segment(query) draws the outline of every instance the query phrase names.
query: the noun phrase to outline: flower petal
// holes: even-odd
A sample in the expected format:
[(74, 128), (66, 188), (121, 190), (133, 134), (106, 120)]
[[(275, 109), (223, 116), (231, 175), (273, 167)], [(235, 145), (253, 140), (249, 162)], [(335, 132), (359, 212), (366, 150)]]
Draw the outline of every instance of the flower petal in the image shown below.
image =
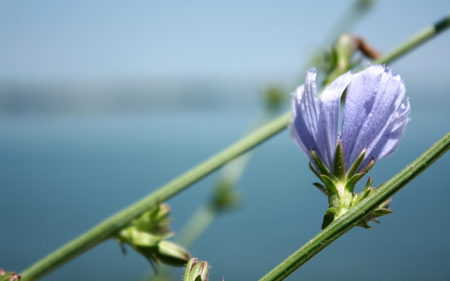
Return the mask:
[(347, 169), (354, 162), (363, 149), (367, 148), (366, 158), (363, 162), (362, 168), (367, 159), (370, 159), (371, 151), (375, 149), (376, 145), (383, 136), (389, 126), (402, 103), (405, 92), (404, 84), (398, 75), (393, 75), (391, 71), (383, 66), (375, 65), (357, 74), (349, 86), (347, 92), (347, 98), (344, 113), (342, 129), (342, 143), (344, 151)]
[(377, 161), (381, 159), (389, 156), (394, 153), (397, 149), (404, 131), (405, 127), (409, 120), (408, 115), (410, 111), (410, 105), (408, 99), (406, 105), (402, 104), (382, 136), (371, 151), (368, 158), (362, 163), (363, 168), (373, 157)]
[(311, 159), (311, 150), (315, 149), (320, 159), (323, 159), (323, 145), (320, 144), (324, 142), (318, 139), (319, 133), (319, 123), (318, 123), (320, 111), (315, 81), (316, 75), (316, 70), (312, 67), (307, 73), (307, 77), (305, 85), (298, 87), (294, 94), (293, 92), (292, 109), (293, 119), (290, 126), (291, 135), (306, 155)]
[(327, 166), (333, 168), (334, 159), (338, 137), (340, 103), (341, 97), (345, 89), (351, 81), (353, 76), (349, 71), (347, 73), (340, 76), (327, 87), (320, 97), (321, 107), (320, 123), (319, 138), (323, 139), (325, 150), (325, 158), (323, 160)]

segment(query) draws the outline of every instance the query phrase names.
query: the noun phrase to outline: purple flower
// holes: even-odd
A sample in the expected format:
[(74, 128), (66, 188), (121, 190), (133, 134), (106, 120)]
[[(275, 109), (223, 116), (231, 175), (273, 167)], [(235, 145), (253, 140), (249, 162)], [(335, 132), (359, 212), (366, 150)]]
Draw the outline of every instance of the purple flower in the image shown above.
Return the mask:
[[(319, 101), (315, 81), (317, 71), (313, 68), (308, 71), (305, 85), (299, 86), (293, 95), (292, 106), (293, 119), (290, 126), (291, 135), (302, 150), (310, 159), (314, 163), (311, 151), (314, 150), (318, 157), (333, 175), (335, 156), (338, 140), (341, 141), (346, 171), (350, 168), (364, 150), (366, 152), (358, 170), (362, 170), (372, 159), (376, 162), (381, 159), (390, 155), (396, 151), (405, 127), (407, 123), (410, 110), (409, 102), (403, 103), (405, 92), (404, 84), (399, 75), (393, 74), (391, 70), (380, 65), (374, 65), (356, 74), (347, 73), (339, 77), (327, 87), (321, 95)], [(340, 103), (341, 97), (345, 89), (347, 89), (346, 98), (340, 137), (338, 132), (339, 122)]]

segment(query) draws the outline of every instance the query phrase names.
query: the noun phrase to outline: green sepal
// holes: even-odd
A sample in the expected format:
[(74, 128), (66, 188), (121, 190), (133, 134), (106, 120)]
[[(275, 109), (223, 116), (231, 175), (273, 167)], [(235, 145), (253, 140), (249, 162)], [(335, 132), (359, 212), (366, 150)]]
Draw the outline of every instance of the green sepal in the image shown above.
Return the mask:
[[(353, 191), (354, 189), (354, 188), (361, 178), (362, 179), (365, 175), (366, 173), (361, 172), (361, 173), (356, 174), (352, 176), (352, 177), (348, 179), (346, 187), (346, 189), (348, 184), (350, 189), (347, 190)], [(352, 184), (349, 184), (350, 183)]]
[(161, 240), (159, 237), (152, 235), (148, 233), (142, 232), (137, 232), (133, 235), (133, 239), (132, 241), (133, 245), (145, 247), (154, 247), (158, 245)]
[(371, 193), (376, 189), (370, 186), (372, 186), (373, 179), (371, 176), (367, 181), (366, 185), (359, 195), (360, 198), (362, 198), (358, 200), (361, 201), (367, 198), (370, 194)]
[(358, 201), (358, 195), (357, 193), (353, 191), (353, 195), (351, 203), (351, 207), (353, 207)]
[(362, 192), (361, 191), (361, 195), (363, 192), (367, 192), (369, 190), (373, 183), (373, 177), (369, 177), (367, 182)]
[(119, 238), (115, 237), (114, 239), (118, 244), (120, 248), (123, 255), (125, 256), (127, 254), (127, 250), (126, 249), (123, 241)]
[(334, 221), (337, 212), (335, 208), (329, 208), (326, 212), (324, 216), (323, 224), (322, 225), (322, 229), (324, 229), (330, 224)]
[(373, 231), (373, 227), (369, 226), (366, 220), (364, 219), (360, 221), (356, 226), (362, 227), (366, 229), (372, 229)]
[(318, 188), (321, 192), (328, 196), (328, 192), (326, 187), (321, 184), (316, 182), (317, 183), (313, 183), (314, 186)]
[[(377, 209), (367, 215), (364, 219), (359, 222), (356, 226), (362, 227), (368, 229), (373, 229), (372, 227), (368, 225), (368, 222), (372, 221), (379, 224), (380, 222), (376, 219), (379, 217), (384, 216), (389, 214), (394, 213), (394, 212), (388, 209), (386, 209), (380, 208), (382, 209)], [(371, 188), (371, 190), (375, 190), (373, 189)]]
[(360, 178), (360, 176), (361, 175), (357, 174), (352, 177), (348, 181), (345, 186), (345, 189), (351, 193), (353, 193), (355, 186), (357, 182)]
[(339, 193), (335, 184), (331, 178), (325, 175), (321, 175), (322, 178), (324, 182), (325, 186), (327, 190), (328, 196), (332, 195), (333, 194), (339, 194)]
[(146, 232), (143, 232), (139, 231), (133, 227), (131, 227), (121, 231), (119, 239), (124, 240), (132, 246), (149, 247), (155, 247), (160, 243), (161, 239), (159, 236), (156, 236)]
[(369, 177), (367, 182), (364, 188), (359, 195), (354, 201), (352, 204), (352, 208), (354, 206), (366, 198), (373, 190), (372, 188), (371, 190), (371, 186), (373, 182), (373, 178), (371, 177)]
[[(358, 182), (358, 181), (364, 177), (374, 165), (375, 164), (375, 160), (373, 158), (366, 167), (359, 173), (355, 174), (350, 178), (349, 174), (348, 176), (347, 174), (347, 178), (349, 182), (352, 181), (354, 187)], [(353, 166), (352, 167), (353, 169)]]
[[(161, 221), (168, 218), (167, 217), (170, 215), (171, 210), (169, 206), (167, 204), (163, 203), (158, 203), (156, 206), (156, 207), (150, 215), (152, 220), (155, 221)], [(170, 218), (169, 221), (171, 221)]]
[(191, 271), (196, 263), (197, 263), (198, 258), (191, 258), (188, 262), (185, 268), (185, 272), (184, 276), (183, 281), (190, 281)]
[(152, 207), (152, 209), (142, 214), (139, 218), (135, 220), (134, 224), (137, 229), (140, 230), (145, 231), (149, 229), (154, 225), (154, 221), (152, 219), (152, 214), (155, 209), (156, 205)]
[(345, 181), (345, 167), (344, 154), (341, 142), (339, 140), (336, 148), (334, 166), (334, 170), (333, 172), (335, 177), (340, 181)]
[(370, 170), (375, 164), (375, 160), (373, 157), (372, 159), (364, 169), (363, 168), (359, 174), (365, 175), (366, 174), (370, 171)]
[(372, 217), (373, 219), (376, 218), (387, 215), (395, 212), (391, 211), (393, 210), (385, 209), (377, 209), (373, 211), (373, 217)]
[(323, 182), (323, 180), (321, 176), (316, 170), (311, 163), (310, 161), (309, 163), (309, 167), (311, 170), (320, 180), (321, 181)]
[(317, 155), (314, 149), (312, 149), (311, 152), (312, 157), (317, 168), (319, 173), (322, 175), (325, 175), (329, 177), (330, 178), (332, 178), (332, 176), (330, 172), (326, 166), (323, 163)]
[(201, 262), (197, 262), (193, 267), (190, 274), (191, 275), (190, 279), (192, 280), (190, 281), (196, 281), (197, 279), (200, 275), (202, 271), (202, 266)]
[(353, 177), (356, 173), (361, 165), (362, 162), (366, 153), (366, 149), (363, 149), (363, 150), (356, 160), (355, 161), (351, 168), (349, 170), (347, 174), (347, 179), (349, 179)]
[(334, 182), (328, 177), (324, 175), (322, 175), (328, 195), (328, 202), (330, 207), (335, 207), (340, 208), (342, 202), (341, 201), (341, 196)]
[(152, 266), (156, 272), (156, 268), (153, 263), (156, 263), (161, 268), (162, 263), (173, 266), (184, 266), (189, 260), (190, 256), (187, 250), (180, 246), (171, 242), (163, 240), (159, 243), (157, 247), (148, 247), (134, 246), (133, 248), (147, 259)]
[(168, 265), (177, 266), (183, 266), (187, 263), (190, 258), (189, 252), (184, 248), (174, 243), (164, 240), (162, 240), (158, 245), (157, 251), (153, 252), (158, 261)]

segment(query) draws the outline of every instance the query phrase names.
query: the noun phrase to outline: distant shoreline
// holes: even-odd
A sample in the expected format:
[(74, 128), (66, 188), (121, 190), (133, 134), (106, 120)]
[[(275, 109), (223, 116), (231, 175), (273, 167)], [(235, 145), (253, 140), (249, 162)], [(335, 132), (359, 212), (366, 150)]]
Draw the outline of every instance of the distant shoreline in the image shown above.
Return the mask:
[(212, 81), (199, 79), (192, 81), (185, 80), (179, 81), (175, 80), (130, 80), (111, 80), (64, 82), (0, 82), (0, 114), (99, 114), (137, 112), (147, 112), (177, 110), (186, 109), (191, 110), (213, 108), (235, 107), (242, 108), (258, 106), (261, 102), (260, 93), (260, 83), (253, 81)]

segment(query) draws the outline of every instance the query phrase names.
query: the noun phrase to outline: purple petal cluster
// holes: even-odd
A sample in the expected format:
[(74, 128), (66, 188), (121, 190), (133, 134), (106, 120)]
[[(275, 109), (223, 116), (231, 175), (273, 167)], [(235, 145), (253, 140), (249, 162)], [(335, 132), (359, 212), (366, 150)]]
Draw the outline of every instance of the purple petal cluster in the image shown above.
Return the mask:
[[(316, 71), (313, 67), (307, 73), (306, 83), (298, 88), (293, 94), (292, 107), (293, 119), (290, 126), (291, 135), (302, 150), (312, 161), (311, 150), (315, 150), (316, 154), (328, 168), (332, 172), (337, 143), (340, 138), (343, 148), (346, 171), (350, 168), (362, 151), (366, 148), (366, 153), (360, 169), (364, 168), (373, 159), (377, 161), (394, 153), (397, 148), (408, 120), (410, 109), (409, 102), (403, 103), (405, 92), (405, 86), (399, 75), (393, 74), (391, 70), (380, 65), (374, 65), (356, 74), (347, 73), (339, 77), (327, 87), (321, 95), (319, 100), (316, 87)], [(339, 125), (340, 99), (345, 89), (347, 90), (340, 137), (338, 131)]]

